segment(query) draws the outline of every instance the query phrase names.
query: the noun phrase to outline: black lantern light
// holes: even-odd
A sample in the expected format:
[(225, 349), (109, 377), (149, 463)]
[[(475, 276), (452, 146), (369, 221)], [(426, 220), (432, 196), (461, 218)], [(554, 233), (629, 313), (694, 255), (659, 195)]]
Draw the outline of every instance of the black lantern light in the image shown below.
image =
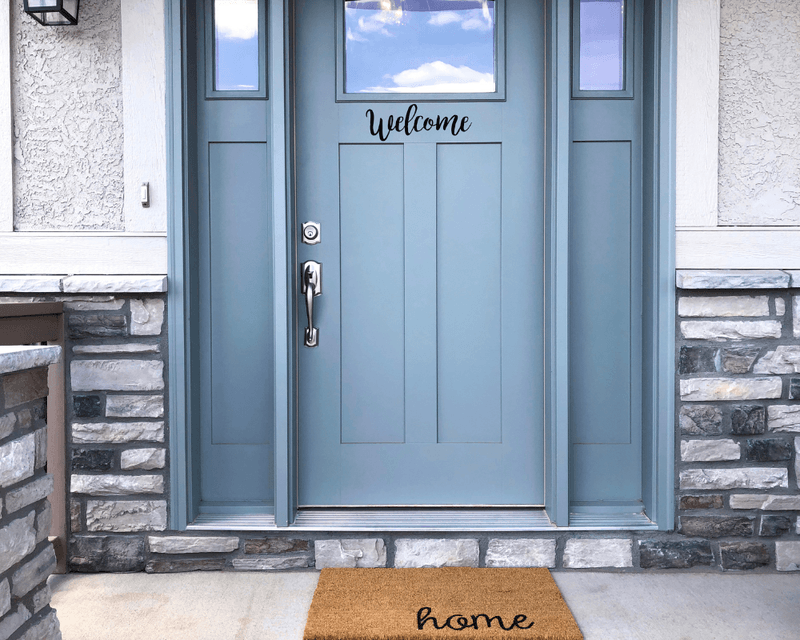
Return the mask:
[(24, 11), (36, 20), (41, 24), (47, 26), (53, 26), (76, 25), (78, 21), (79, 0), (24, 0)]

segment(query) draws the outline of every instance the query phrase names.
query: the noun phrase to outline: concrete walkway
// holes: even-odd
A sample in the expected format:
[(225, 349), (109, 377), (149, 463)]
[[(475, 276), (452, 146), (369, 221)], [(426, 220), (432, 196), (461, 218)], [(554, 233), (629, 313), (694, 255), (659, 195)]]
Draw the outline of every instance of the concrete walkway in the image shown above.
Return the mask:
[[(65, 640), (301, 640), (309, 606), (319, 575), (315, 571), (288, 573), (260, 573), (204, 572), (177, 574), (108, 574), (52, 576), (50, 582), (53, 592), (52, 604), (57, 610)], [(797, 640), (800, 636), (800, 575), (736, 574), (659, 574), (569, 573), (560, 572), (553, 575), (587, 640)]]

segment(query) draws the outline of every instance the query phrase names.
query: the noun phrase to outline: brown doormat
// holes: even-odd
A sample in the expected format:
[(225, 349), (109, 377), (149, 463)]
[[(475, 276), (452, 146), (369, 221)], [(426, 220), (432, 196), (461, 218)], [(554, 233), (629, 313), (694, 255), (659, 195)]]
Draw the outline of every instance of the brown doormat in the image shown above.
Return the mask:
[(492, 639), (582, 640), (583, 636), (548, 569), (542, 568), (441, 568), (437, 569), (323, 569), (314, 595), (303, 640), (434, 640), (439, 638)]

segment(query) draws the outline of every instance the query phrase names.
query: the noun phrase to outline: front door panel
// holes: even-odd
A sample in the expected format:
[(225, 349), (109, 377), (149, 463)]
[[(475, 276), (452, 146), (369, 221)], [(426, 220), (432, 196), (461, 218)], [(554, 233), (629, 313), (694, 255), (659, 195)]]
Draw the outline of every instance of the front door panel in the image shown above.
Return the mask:
[[(297, 224), (310, 220), (321, 224), (320, 244), (298, 244), (298, 259), (322, 262), (322, 294), (314, 299), (314, 321), (320, 333), (317, 348), (301, 346), (306, 321), (305, 298), (298, 294), (299, 500), (300, 506), (411, 505), (534, 505), (543, 503), (543, 78), (544, 60), (543, 2), (512, 0), (505, 2), (505, 33), (496, 46), (505, 49), (504, 91), (486, 98), (426, 100), (424, 95), (399, 97), (396, 101), (337, 99), (336, 5), (331, 2), (298, 2), (295, 25), (296, 97)], [(388, 129), (389, 118), (410, 117), (419, 127)], [(448, 117), (448, 126), (422, 128), (426, 118)]]

